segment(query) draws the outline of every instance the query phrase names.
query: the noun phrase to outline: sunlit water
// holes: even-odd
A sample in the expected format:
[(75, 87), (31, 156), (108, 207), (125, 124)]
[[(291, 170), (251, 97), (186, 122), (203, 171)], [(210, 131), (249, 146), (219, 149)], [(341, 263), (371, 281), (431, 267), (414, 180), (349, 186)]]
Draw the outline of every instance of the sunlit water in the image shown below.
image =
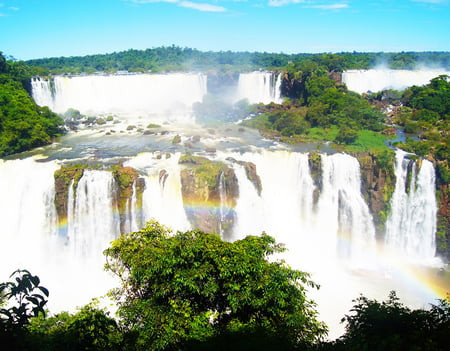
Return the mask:
[[(130, 201), (127, 228), (135, 230), (151, 217), (176, 230), (190, 229), (181, 194), (179, 156), (187, 152), (202, 155), (225, 162), (234, 169), (238, 180), (239, 196), (235, 209), (236, 217), (231, 239), (236, 240), (250, 234), (258, 235), (264, 230), (289, 248), (283, 257), (292, 267), (312, 273), (312, 279), (321, 285), (320, 291), (310, 291), (310, 295), (318, 304), (320, 316), (330, 327), (330, 339), (339, 336), (344, 331), (340, 320), (351, 308), (353, 299), (361, 293), (372, 298), (385, 299), (390, 290), (396, 290), (403, 301), (415, 308), (434, 302), (450, 290), (449, 275), (434, 256), (433, 241), (435, 228), (436, 206), (434, 199), (434, 172), (430, 164), (415, 165), (414, 190), (405, 195), (405, 154), (398, 151), (396, 168), (397, 184), (391, 206), (392, 210), (385, 239), (377, 242), (372, 216), (362, 195), (359, 162), (351, 156), (334, 152), (325, 145), (305, 145), (290, 147), (262, 138), (257, 132), (234, 125), (203, 129), (191, 120), (169, 119), (150, 134), (125, 129), (129, 121), (126, 116), (122, 122), (84, 130), (64, 136), (56, 144), (0, 161), (0, 214), (3, 229), (1, 233), (0, 280), (6, 281), (10, 273), (18, 268), (25, 268), (40, 276), (43, 284), (51, 291), (49, 306), (51, 311), (70, 310), (89, 302), (91, 298), (103, 295), (118, 282), (103, 271), (104, 258), (102, 252), (119, 233), (118, 215), (111, 194), (114, 184), (108, 166), (120, 162), (137, 170), (146, 183), (141, 209), (137, 206), (135, 196)], [(68, 222), (59, 224), (53, 200), (55, 192), (53, 174), (64, 163), (87, 163), (96, 165), (96, 170), (86, 171), (75, 190), (69, 192)], [(254, 162), (262, 183), (261, 194), (247, 178), (242, 165), (229, 161), (230, 157), (239, 161)], [(308, 162), (308, 150), (320, 150), (322, 173), (319, 181), (313, 179)], [(181, 136), (181, 143), (172, 144), (175, 135)], [(159, 178), (162, 170), (167, 174), (163, 181)], [(142, 125), (152, 120), (143, 118)]]

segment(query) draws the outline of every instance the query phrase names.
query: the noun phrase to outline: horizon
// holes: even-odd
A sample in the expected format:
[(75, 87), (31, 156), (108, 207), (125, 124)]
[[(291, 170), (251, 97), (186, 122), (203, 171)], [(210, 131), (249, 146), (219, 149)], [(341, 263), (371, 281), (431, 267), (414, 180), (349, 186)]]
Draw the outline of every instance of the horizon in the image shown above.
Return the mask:
[(0, 50), (5, 56), (20, 60), (59, 57), (83, 56), (171, 46), (190, 48), (204, 52), (254, 52), (302, 54), (357, 52), (361, 53), (398, 52), (450, 52), (450, 0), (411, 0), (367, 2), (352, 0), (200, 0), (196, 1), (166, 0), (106, 0), (67, 2), (52, 0), (33, 2), (22, 0), (0, 0)]

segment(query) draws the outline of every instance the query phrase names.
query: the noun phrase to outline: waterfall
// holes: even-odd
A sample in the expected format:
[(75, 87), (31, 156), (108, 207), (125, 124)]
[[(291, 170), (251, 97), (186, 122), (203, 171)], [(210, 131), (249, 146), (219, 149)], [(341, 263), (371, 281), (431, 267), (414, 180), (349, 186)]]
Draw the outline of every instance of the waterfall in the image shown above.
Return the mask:
[(51, 87), (52, 81), (39, 77), (35, 77), (31, 79), (32, 94), (33, 98), (38, 106), (47, 106), (52, 109), (54, 104), (54, 98)]
[(355, 158), (345, 154), (322, 155), (321, 191), (316, 203), (314, 199), (316, 188), (310, 172), (307, 153), (293, 153), (285, 151), (264, 151), (258, 154), (245, 154), (243, 158), (255, 163), (263, 185), (261, 197), (258, 197), (256, 190), (246, 177), (240, 165), (234, 165), (238, 179), (241, 196), (236, 208), (238, 218), (234, 237), (239, 238), (250, 232), (264, 231), (275, 236), (277, 241), (286, 243), (288, 247), (295, 247), (296, 255), (308, 257), (307, 264), (324, 255), (329, 258), (349, 260), (353, 266), (366, 266), (365, 259), (368, 255), (375, 253), (375, 231), (371, 215), (360, 190), (361, 185), (359, 163)]
[(35, 269), (44, 269), (41, 264), (51, 252), (50, 243), (57, 233), (57, 218), (54, 203), (55, 192), (54, 187), (53, 172), (60, 167), (55, 162), (39, 162), (34, 157), (21, 160), (0, 161), (0, 219), (1, 227), (0, 240), (2, 249), (0, 271), (2, 277), (8, 277), (13, 270), (31, 266), (39, 266)]
[(185, 231), (191, 229), (184, 209), (181, 190), (180, 169), (178, 162), (180, 154), (175, 154), (168, 158), (163, 159), (152, 153), (143, 153), (129, 160), (126, 165), (134, 168), (138, 170), (145, 180), (145, 188), (142, 201), (142, 216), (145, 221), (154, 218), (163, 224), (171, 226), (175, 230)]
[(280, 103), (282, 101), (280, 93), (281, 81), (281, 74), (276, 75), (271, 72), (263, 72), (255, 71), (257, 72), (245, 73), (240, 73), (239, 78), (237, 96), (235, 100), (238, 101), (244, 99), (248, 99), (249, 103), (262, 103), (267, 104), (271, 102)]
[(326, 155), (322, 153), (322, 190), (317, 207), (318, 217), (322, 219), (319, 223), (321, 232), (328, 233), (328, 237), (324, 239), (328, 242), (335, 242), (339, 256), (351, 259), (353, 264), (366, 266), (365, 261), (368, 256), (375, 254), (375, 230), (369, 209), (361, 193), (360, 167), (356, 158), (343, 154)]
[(449, 71), (434, 69), (436, 70), (403, 70), (381, 69), (371, 69), (367, 70), (349, 70), (342, 73), (342, 81), (347, 85), (348, 89), (357, 92), (357, 93), (376, 92), (389, 89), (402, 90), (414, 85), (422, 86), (429, 83), (431, 79), (444, 74), (450, 75)]
[(385, 241), (386, 249), (392, 252), (397, 256), (402, 255), (414, 261), (422, 262), (433, 260), (435, 253), (436, 216), (437, 208), (435, 196), (435, 176), (433, 164), (426, 160), (422, 160), (422, 165), (418, 171), (417, 162), (409, 160), (406, 152), (397, 149), (395, 166), (396, 186), (391, 201), (391, 211), (386, 224), (386, 232)]
[[(119, 222), (117, 216), (114, 216), (115, 211), (113, 207), (114, 184), (112, 174), (106, 171), (90, 170), (85, 170), (76, 188), (75, 201), (73, 208), (73, 213), (69, 215), (69, 220), (68, 241), (74, 256), (84, 260), (89, 259), (95, 260), (98, 254), (108, 247), (110, 242), (115, 239), (119, 230)], [(100, 265), (103, 261), (102, 257), (97, 257), (101, 260), (96, 260)]]
[[(345, 154), (321, 155), (320, 171), (311, 172), (308, 153), (279, 150), (256, 149), (251, 152), (216, 151), (216, 160), (225, 162), (234, 169), (239, 187), (239, 196), (234, 210), (236, 215), (230, 238), (236, 240), (248, 235), (259, 235), (264, 231), (289, 250), (281, 256), (291, 267), (312, 273), (312, 279), (323, 286), (313, 297), (329, 320), (339, 318), (351, 308), (351, 300), (357, 294), (382, 290), (377, 285), (393, 287), (371, 258), (376, 254), (374, 229), (370, 212), (361, 193), (360, 167), (356, 158)], [(116, 186), (111, 172), (104, 170), (85, 170), (75, 189), (73, 181), (69, 186), (67, 209), (67, 223), (60, 223), (56, 215), (54, 173), (60, 166), (58, 162), (27, 158), (22, 160), (0, 161), (0, 212), (2, 227), (0, 242), (4, 254), (0, 256), (0, 281), (6, 281), (10, 273), (18, 268), (25, 268), (40, 276), (43, 285), (49, 288), (51, 295), (49, 308), (53, 312), (87, 304), (91, 298), (100, 296), (118, 284), (103, 271), (104, 257), (102, 252), (119, 233), (119, 219), (114, 197)], [(434, 255), (436, 220), (435, 179), (433, 166), (429, 161), (415, 162), (409, 161), (404, 152), (397, 151), (396, 173), (397, 181), (391, 204), (391, 214), (387, 222), (385, 246), (400, 257), (407, 256), (425, 262)], [(181, 189), (179, 154), (147, 153), (129, 158), (123, 165), (135, 168), (145, 183), (141, 201), (138, 195), (136, 183), (128, 203), (127, 226), (130, 230), (139, 229), (147, 220), (154, 218), (163, 224), (182, 231), (192, 229), (185, 212), (197, 209), (184, 207)], [(252, 162), (261, 181), (262, 187), (260, 194), (248, 177), (244, 163), (230, 161), (232, 157), (236, 161)], [(226, 188), (221, 183), (222, 216), (226, 208), (224, 203)]]
[(124, 117), (143, 117), (147, 120), (158, 121), (167, 121), (189, 122), (193, 121), (192, 112), (192, 103), (201, 101), (206, 92), (207, 87), (206, 76), (202, 74), (184, 73), (173, 73), (171, 74), (139, 74), (117, 75), (53, 76), (54, 92), (50, 87), (53, 81), (36, 78), (32, 80), (32, 95), (38, 105), (46, 105), (55, 112), (64, 113), (70, 108), (74, 108), (87, 115), (102, 115), (115, 114)]

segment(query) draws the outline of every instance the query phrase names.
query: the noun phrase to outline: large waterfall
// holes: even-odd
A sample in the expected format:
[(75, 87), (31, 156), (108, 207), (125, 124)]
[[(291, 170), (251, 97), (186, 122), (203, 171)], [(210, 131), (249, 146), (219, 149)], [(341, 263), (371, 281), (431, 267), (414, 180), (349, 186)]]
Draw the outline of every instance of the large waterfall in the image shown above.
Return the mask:
[[(184, 165), (179, 163), (181, 152), (187, 149), (224, 164), (235, 173), (238, 189), (231, 216), (227, 218), (226, 184), (221, 174), (218, 203), (198, 206), (216, 206), (211, 212), (219, 216), (219, 229), (227, 227), (226, 240), (236, 240), (248, 235), (258, 235), (264, 231), (286, 245), (288, 251), (281, 255), (291, 266), (312, 273), (312, 279), (322, 286), (321, 291), (312, 293), (322, 317), (332, 328), (331, 336), (338, 336), (342, 329), (338, 321), (351, 307), (352, 299), (363, 293), (370, 297), (385, 298), (391, 289), (410, 297), (408, 302), (419, 307), (428, 302), (434, 302), (436, 295), (411, 277), (396, 280), (404, 272), (391, 261), (385, 262), (386, 252), (406, 262), (427, 263), (435, 261), (436, 204), (434, 168), (429, 161), (411, 161), (404, 152), (398, 151), (395, 169), (396, 183), (384, 232), (377, 231), (362, 186), (360, 166), (357, 159), (347, 154), (328, 152), (309, 154), (282, 147), (276, 142), (255, 137), (255, 132), (232, 126), (212, 130), (191, 125), (189, 131), (181, 128), (148, 135), (105, 134), (100, 127), (91, 134), (75, 133), (62, 137), (59, 144), (37, 150), (41, 155), (0, 161), (0, 218), (2, 225), (0, 236), (0, 281), (6, 281), (10, 273), (20, 267), (40, 276), (43, 285), (50, 289), (49, 309), (53, 312), (87, 304), (90, 299), (104, 294), (118, 283), (103, 271), (104, 258), (102, 252), (121, 233), (140, 229), (151, 217), (176, 230), (187, 230), (192, 227), (190, 213), (199, 210), (196, 203), (185, 204), (181, 176)], [(37, 78), (33, 79), (33, 95), (38, 104), (47, 105), (57, 113), (73, 107), (86, 114), (115, 114), (152, 121), (160, 117), (163, 121), (192, 122), (192, 104), (201, 100), (206, 92), (206, 75), (181, 72), (177, 74), (150, 74)], [(280, 102), (279, 88), (281, 76), (266, 72), (241, 73), (235, 95), (236, 101), (245, 98), (252, 102)], [(85, 168), (81, 178), (63, 184), (67, 194), (64, 219), (54, 200), (62, 189), (56, 187), (55, 172), (65, 164), (84, 163), (96, 166)], [(111, 169), (111, 165), (120, 164), (136, 171), (139, 177), (131, 188), (132, 196), (119, 200), (117, 175)], [(247, 172), (250, 163), (260, 179), (261, 188), (257, 187)], [(182, 143), (174, 145), (171, 141), (179, 133)]]
[(74, 108), (87, 115), (100, 115), (115, 114), (123, 116), (163, 118), (167, 120), (181, 122), (192, 119), (192, 103), (201, 101), (206, 92), (206, 76), (202, 74), (172, 73), (174, 74), (139, 74), (105, 75), (73, 76), (56, 76), (47, 81), (40, 78), (33, 78), (32, 83), (33, 96), (38, 105), (45, 106), (58, 113), (63, 113), (70, 108)]
[[(316, 298), (328, 323), (337, 325), (337, 318), (347, 312), (355, 295), (367, 288), (366, 284), (392, 284), (384, 278), (372, 278), (371, 274), (384, 274), (376, 263), (377, 249), (373, 220), (361, 191), (360, 167), (356, 158), (345, 154), (320, 154), (320, 174), (312, 174), (307, 153), (284, 150), (272, 151), (257, 149), (253, 152), (238, 153), (226, 151), (217, 152), (215, 159), (229, 164), (234, 170), (238, 179), (239, 197), (235, 207), (236, 215), (231, 239), (238, 239), (248, 235), (257, 235), (264, 231), (273, 236), (289, 249), (284, 258), (294, 267), (311, 272), (315, 280), (323, 286)], [(118, 208), (113, 196), (116, 186), (110, 170), (86, 170), (76, 186), (70, 182), (68, 192), (67, 221), (58, 221), (54, 200), (55, 192), (54, 171), (60, 167), (60, 162), (27, 158), (0, 162), (0, 189), (3, 195), (0, 201), (3, 231), (0, 238), (3, 254), (0, 259), (1, 277), (5, 280), (10, 272), (18, 268), (28, 268), (39, 274), (51, 292), (50, 306), (52, 310), (72, 308), (89, 302), (90, 298), (101, 295), (114, 285), (114, 281), (102, 271), (104, 260), (102, 252), (119, 233), (119, 221)], [(398, 152), (396, 169), (397, 181), (386, 232), (385, 247), (420, 258), (424, 261), (433, 259), (436, 206), (434, 199), (434, 169), (426, 160), (408, 167), (404, 152)], [(140, 204), (134, 194), (127, 205), (127, 230), (137, 230), (151, 217), (177, 230), (186, 230), (192, 227), (186, 214), (189, 209), (184, 206), (180, 181), (179, 153), (175, 153), (170, 157), (161, 157), (153, 153), (144, 153), (130, 158), (123, 165), (135, 168), (146, 183)], [(246, 174), (241, 163), (227, 161), (233, 159), (254, 163), (263, 188), (259, 193)], [(335, 293), (336, 285), (348, 284), (341, 288), (339, 299), (344, 299), (335, 313), (329, 297)], [(353, 278), (346, 271), (369, 272), (369, 282)], [(407, 169), (412, 172), (409, 193), (404, 189), (409, 175)], [(344, 278), (346, 283), (335, 281)]]
[(360, 93), (373, 92), (377, 92), (388, 89), (403, 90), (411, 86), (416, 85), (421, 86), (429, 83), (431, 79), (444, 74), (449, 75), (450, 72), (442, 69), (410, 70), (375, 69), (371, 69), (367, 70), (349, 70), (342, 73), (342, 81), (347, 85), (348, 89)]
[[(72, 76), (55, 76), (47, 79), (39, 77), (32, 78), (32, 91), (33, 97), (38, 105), (45, 106), (58, 113), (63, 113), (72, 108), (78, 110), (83, 114), (90, 116), (118, 115), (130, 119), (141, 118), (148, 122), (193, 122), (192, 105), (196, 102), (201, 102), (207, 92), (207, 76), (199, 73), (173, 73), (169, 74), (127, 74)], [(246, 99), (251, 103), (260, 103), (281, 102), (280, 88), (281, 84), (281, 75), (270, 72), (257, 72), (241, 73), (234, 93), (234, 101)]]

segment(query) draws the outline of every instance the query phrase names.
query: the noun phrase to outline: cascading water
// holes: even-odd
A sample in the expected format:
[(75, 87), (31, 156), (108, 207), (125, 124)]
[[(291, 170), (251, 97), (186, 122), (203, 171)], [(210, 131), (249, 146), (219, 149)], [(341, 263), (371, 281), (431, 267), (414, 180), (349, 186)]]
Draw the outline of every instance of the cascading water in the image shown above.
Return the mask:
[(106, 249), (119, 232), (119, 222), (118, 218), (115, 214), (113, 194), (114, 194), (114, 183), (111, 172), (95, 170), (85, 170), (77, 186), (74, 200), (73, 213), (68, 213), (68, 233), (67, 235), (68, 245), (71, 249), (74, 258), (94, 260), (94, 264), (101, 264), (103, 261), (102, 256), (98, 257), (98, 253)]
[[(228, 163), (235, 170), (239, 187), (239, 197), (235, 208), (236, 218), (231, 239), (238, 239), (248, 235), (259, 235), (263, 230), (287, 246), (288, 252), (282, 255), (291, 266), (313, 273), (313, 279), (324, 287), (313, 295), (324, 318), (338, 328), (338, 318), (347, 312), (356, 293), (373, 289), (354, 281), (354, 277), (341, 268), (344, 261), (346, 269), (371, 272), (372, 257), (375, 253), (375, 240), (372, 219), (362, 195), (358, 160), (346, 154), (321, 155), (321, 174), (311, 174), (308, 154), (283, 150), (274, 151), (256, 150), (243, 153), (217, 152), (217, 159), (225, 162), (231, 158), (253, 163), (261, 180), (262, 188), (260, 193), (248, 177), (242, 163)], [(22, 259), (11, 255), (1, 257), (2, 277), (6, 280), (9, 273), (18, 268), (29, 268), (40, 276), (52, 293), (50, 307), (54, 311), (88, 303), (90, 298), (104, 294), (116, 284), (102, 269), (104, 259), (102, 252), (119, 233), (119, 220), (113, 197), (115, 185), (110, 171), (86, 170), (75, 189), (68, 192), (68, 215), (67, 230), (59, 229), (54, 202), (55, 193), (53, 172), (60, 167), (56, 161), (42, 162), (29, 158), (22, 160), (0, 162), (0, 185), (3, 196), (0, 201), (0, 207), (5, 229), (0, 239), (5, 252), (15, 253), (14, 247), (24, 246)], [(189, 230), (191, 226), (187, 219), (186, 210), (193, 210), (184, 207), (181, 189), (179, 153), (164, 157), (159, 153), (144, 153), (130, 158), (123, 165), (135, 168), (144, 180), (142, 199), (139, 205), (136, 187), (128, 205), (128, 228), (133, 231), (152, 217), (176, 230)], [(423, 223), (436, 217), (436, 205), (424, 194), (433, 194), (434, 175), (432, 165), (423, 160), (413, 192), (401, 200), (421, 208), (423, 213), (414, 212), (413, 216), (426, 219), (422, 222), (418, 221), (408, 233), (427, 243), (426, 247), (434, 245), (422, 236), (434, 231)], [(405, 176), (398, 177), (396, 193), (404, 192)], [(402, 207), (392, 204), (392, 217), (403, 216)], [(328, 297), (339, 293), (338, 310)], [(386, 284), (385, 280), (372, 278), (376, 284)], [(395, 235), (401, 235), (404, 229), (399, 229)], [(83, 286), (83, 292), (77, 290), (77, 286)], [(226, 201), (223, 193), (221, 200)]]
[(320, 221), (320, 225), (327, 225), (320, 230), (330, 234), (326, 241), (340, 240), (337, 244), (338, 252), (341, 258), (345, 257), (351, 259), (352, 263), (367, 267), (367, 257), (375, 253), (375, 229), (373, 224), (373, 220), (366, 203), (361, 194), (361, 189), (360, 170), (358, 161), (354, 158), (345, 154), (340, 154), (328, 155), (322, 154), (323, 183), (322, 192), (318, 202), (317, 210), (319, 218), (328, 218), (328, 221)]
[[(133, 193), (119, 217), (113, 193), (118, 189), (109, 170), (85, 170), (75, 189), (69, 183), (67, 222), (59, 221), (54, 203), (55, 193), (54, 171), (59, 168), (58, 147), (63, 159), (83, 157), (68, 136), (50, 152), (52, 161), (29, 158), (0, 162), (0, 210), (2, 229), (0, 240), (3, 253), (0, 257), (0, 281), (6, 281), (10, 273), (17, 268), (25, 268), (40, 276), (43, 285), (49, 288), (51, 294), (49, 306), (52, 312), (85, 304), (92, 298), (105, 294), (108, 289), (117, 285), (102, 269), (104, 261), (102, 251), (120, 232), (119, 227), (133, 231), (143, 226), (151, 218), (182, 232), (191, 228), (186, 212), (197, 210), (184, 205), (182, 195), (178, 146), (162, 144), (162, 136), (142, 136), (136, 146), (128, 139), (119, 145), (120, 153), (111, 147), (112, 140), (105, 137), (80, 137), (81, 143), (102, 164), (102, 155), (107, 155), (106, 164), (114, 163), (117, 155), (125, 167), (134, 167), (145, 184), (134, 184)], [(376, 273), (377, 262), (374, 229), (371, 215), (362, 195), (359, 164), (355, 158), (345, 154), (320, 155), (320, 169), (310, 169), (310, 159), (307, 153), (249, 147), (242, 131), (230, 137), (201, 136), (201, 142), (217, 146), (215, 158), (234, 168), (240, 192), (234, 211), (236, 215), (231, 234), (233, 240), (249, 235), (258, 235), (264, 230), (289, 250), (283, 257), (293, 267), (312, 273), (312, 279), (322, 285), (322, 289), (312, 297), (318, 302), (320, 311), (332, 328), (339, 329), (339, 319), (351, 308), (351, 299), (361, 293), (378, 292), (368, 297), (385, 298), (394, 283), (382, 270)], [(176, 80), (172, 75), (144, 75), (122, 76), (55, 77), (53, 82), (35, 79), (33, 83), (33, 96), (39, 103), (64, 112), (67, 107), (112, 114), (114, 109), (126, 114), (159, 113), (168, 120), (167, 109), (189, 112), (193, 101), (200, 101), (206, 91), (205, 76), (181, 73)], [(405, 155), (397, 151), (397, 184), (391, 203), (391, 214), (387, 223), (385, 246), (398, 253), (425, 261), (434, 256), (434, 236), (436, 228), (436, 209), (433, 166), (428, 160), (409, 168), (412, 172), (409, 182)], [(239, 98), (265, 102), (278, 101), (280, 78), (265, 72), (243, 74)], [(229, 161), (230, 157), (236, 160), (253, 163), (263, 186), (260, 190), (250, 179), (242, 163)], [(415, 306), (434, 301), (428, 292), (413, 290)], [(220, 204), (225, 211), (226, 189), (222, 188)], [(148, 144), (160, 152), (142, 152)], [(231, 144), (236, 151), (220, 151)], [(267, 141), (268, 148), (279, 145)], [(236, 139), (245, 139), (239, 145)], [(407, 192), (406, 184), (412, 184)], [(339, 336), (335, 330), (331, 336)]]
[(50, 89), (51, 81), (38, 78), (32, 79), (32, 88), (33, 96), (37, 104), (47, 106), (56, 113), (65, 113), (69, 108), (73, 108), (87, 115), (103, 115), (116, 114), (123, 117), (134, 118), (140, 117), (154, 121), (164, 120), (182, 122), (192, 122), (192, 104), (201, 101), (207, 90), (206, 76), (202, 74), (174, 73), (172, 74), (137, 74), (117, 75), (65, 76), (57, 76), (53, 77), (54, 92)]
[(342, 81), (347, 85), (348, 89), (358, 93), (377, 92), (388, 89), (403, 90), (410, 86), (417, 85), (419, 86), (427, 84), (434, 78), (444, 74), (449, 75), (449, 71), (435, 69), (433, 70), (403, 70), (381, 69), (371, 69), (367, 70), (349, 70), (342, 73)]
[(416, 162), (407, 158), (407, 153), (397, 149), (395, 166), (396, 186), (391, 201), (391, 212), (386, 224), (386, 234), (385, 241), (386, 249), (396, 256), (401, 255), (416, 262), (433, 261), (435, 252), (436, 213), (435, 184), (435, 177), (434, 168), (431, 162), (426, 160), (422, 160), (422, 164), (419, 170)]
[(282, 101), (280, 93), (281, 79), (281, 74), (276, 75), (271, 72), (258, 72), (244, 73), (240, 73), (239, 78), (237, 96), (235, 100), (238, 101), (244, 99), (248, 99), (249, 103), (262, 103), (267, 104), (271, 102), (280, 103)]
[(152, 218), (156, 219), (161, 223), (171, 226), (175, 230), (189, 230), (190, 226), (184, 209), (181, 190), (180, 169), (178, 162), (180, 155), (176, 153), (170, 157), (165, 159), (159, 158), (151, 153), (146, 153), (135, 157), (124, 164), (138, 170), (145, 180), (145, 188), (142, 198), (142, 214), (143, 222)]

